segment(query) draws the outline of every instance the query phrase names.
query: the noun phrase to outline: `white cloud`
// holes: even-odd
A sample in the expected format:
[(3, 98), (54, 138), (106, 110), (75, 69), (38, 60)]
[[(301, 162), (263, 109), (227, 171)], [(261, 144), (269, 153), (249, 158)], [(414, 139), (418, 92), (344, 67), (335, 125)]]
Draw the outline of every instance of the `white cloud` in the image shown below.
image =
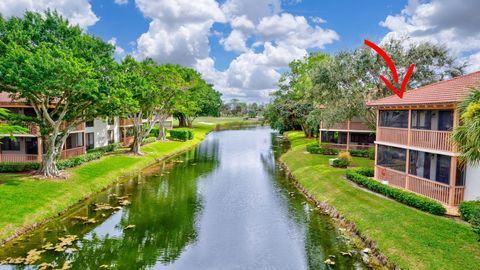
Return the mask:
[(217, 2), (213, 0), (158, 0), (154, 1), (148, 0), (136, 0), (137, 6), (144, 15), (152, 20), (148, 31), (140, 36), (137, 41), (137, 50), (135, 54), (137, 58), (151, 57), (158, 62), (164, 63), (171, 62), (191, 66), (195, 64), (197, 60), (206, 58), (209, 54), (209, 46), (208, 37), (211, 28), (214, 22), (223, 22), (225, 18)]
[(121, 47), (117, 45), (117, 38), (114, 37), (109, 40), (108, 39), (108, 43), (114, 46), (115, 46), (115, 52), (114, 50), (115, 57), (119, 60), (123, 59), (126, 55), (125, 50)]
[[(137, 6), (145, 16), (151, 19), (149, 30), (138, 38), (135, 56), (139, 58), (150, 57), (161, 63), (170, 62), (195, 67), (204, 77), (208, 81), (224, 94), (223, 98), (228, 99), (236, 97), (252, 101), (266, 101), (270, 92), (277, 88), (277, 84), (281, 75), (280, 71), (285, 69), (292, 60), (304, 57), (307, 53), (307, 49), (320, 49), (339, 38), (335, 31), (319, 27), (318, 23), (323, 22), (320, 18), (316, 19), (316, 25), (310, 25), (305, 17), (297, 16), (282, 12), (280, 0), (227, 0), (221, 7), (215, 0), (159, 0), (155, 1), (141, 0), (136, 0)], [(210, 55), (209, 35), (217, 37), (225, 50), (238, 54), (224, 71), (215, 69), (215, 61)], [(231, 31), (224, 33), (219, 33), (212, 30), (213, 23), (229, 23)]]
[[(440, 0), (434, 0), (427, 3), (411, 0), (406, 7), (402, 10), (401, 14), (389, 16), (379, 24), (391, 30), (384, 38), (384, 41), (391, 38), (397, 38), (409, 36), (412, 42), (428, 41), (437, 44), (443, 45), (450, 49), (452, 53), (461, 59), (467, 59), (478, 64), (480, 48), (480, 16), (478, 16), (478, 10), (480, 10), (480, 1), (474, 0), (460, 0), (456, 1)], [(468, 70), (473, 71), (475, 66), (471, 66)]]
[(6, 18), (13, 16), (19, 17), (23, 16), (24, 12), (27, 10), (31, 11), (42, 12), (48, 9), (56, 10), (63, 16), (69, 20), (72, 25), (78, 25), (84, 29), (95, 24), (99, 19), (94, 13), (88, 0), (2, 0), (0, 3), (0, 13)]
[(124, 5), (128, 3), (128, 0), (114, 0), (114, 3), (120, 5)]

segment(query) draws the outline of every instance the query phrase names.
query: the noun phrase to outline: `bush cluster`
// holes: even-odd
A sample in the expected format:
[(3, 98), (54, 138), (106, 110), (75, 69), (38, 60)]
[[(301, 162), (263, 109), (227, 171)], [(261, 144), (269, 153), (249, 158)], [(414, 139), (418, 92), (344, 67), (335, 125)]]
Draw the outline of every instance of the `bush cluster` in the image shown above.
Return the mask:
[(333, 162), (332, 166), (335, 167), (341, 168), (345, 168), (349, 166), (351, 162), (351, 155), (349, 152), (343, 151), (338, 153), (336, 160), (335, 158), (333, 161)]
[(328, 146), (323, 144), (321, 148), (318, 143), (315, 142), (307, 145), (306, 148), (307, 151), (313, 154), (332, 155), (337, 155), (339, 152), (339, 150), (334, 148), (328, 148)]
[(57, 167), (60, 171), (64, 169), (78, 166), (86, 162), (87, 162), (101, 158), (105, 152), (99, 151), (95, 151), (97, 152), (91, 152), (84, 155), (74, 157), (62, 160), (57, 161)]
[(37, 162), (3, 162), (1, 163), (0, 164), (0, 173), (23, 172), (38, 170), (40, 166), (41, 165)]
[(368, 148), (370, 149), (362, 150), (357, 150), (353, 149), (349, 150), (349, 151), (352, 156), (359, 157), (363, 157), (371, 159), (375, 159), (375, 149), (373, 148)]
[(480, 241), (480, 201), (463, 201), (459, 206), (459, 210), (461, 217), (461, 218), (470, 223), (471, 223), (473, 230), (478, 236), (478, 240)]
[[(336, 155), (341, 151), (337, 150), (339, 149), (331, 148), (328, 143), (324, 143), (320, 146), (317, 141), (313, 143), (307, 144), (306, 149), (309, 152), (313, 154), (332, 155)], [(347, 151), (353, 156), (356, 157), (363, 157), (371, 159), (375, 159), (375, 151), (374, 147), (366, 150), (358, 150), (352, 149)]]
[(185, 141), (193, 139), (194, 135), (192, 130), (188, 129), (171, 129), (173, 130), (169, 130), (170, 135), (172, 139), (181, 140), (181, 141)]
[(446, 211), (442, 204), (431, 199), (423, 197), (411, 192), (406, 191), (387, 185), (381, 183), (368, 177), (373, 175), (373, 171), (370, 169), (363, 169), (349, 170), (346, 171), (346, 175), (348, 179), (368, 189), (373, 191), (384, 195), (397, 201), (420, 210), (428, 212), (432, 214), (439, 215), (444, 215)]
[(142, 145), (150, 144), (151, 143), (156, 142), (156, 137), (149, 137), (145, 139), (144, 139), (142, 143)]
[(96, 148), (88, 150), (87, 153), (92, 153), (99, 152), (103, 153), (112, 152), (122, 147), (122, 144), (120, 143), (114, 143), (106, 146)]

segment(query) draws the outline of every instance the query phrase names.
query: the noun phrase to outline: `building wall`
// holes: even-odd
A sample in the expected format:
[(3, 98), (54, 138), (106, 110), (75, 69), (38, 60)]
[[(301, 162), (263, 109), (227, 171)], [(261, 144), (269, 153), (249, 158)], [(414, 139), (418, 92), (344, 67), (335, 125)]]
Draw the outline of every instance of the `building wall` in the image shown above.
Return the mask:
[[(120, 140), (119, 119), (115, 117), (114, 124), (112, 125), (108, 125), (108, 122), (102, 119), (96, 119), (95, 118), (93, 127), (86, 127), (85, 133), (94, 133), (94, 148), (102, 147), (108, 145), (108, 132), (109, 130), (113, 130), (114, 134), (114, 140), (117, 144)], [(89, 143), (85, 140), (85, 144)]]
[(465, 189), (464, 200), (468, 201), (469, 200), (480, 200), (480, 166), (468, 166), (466, 172)]

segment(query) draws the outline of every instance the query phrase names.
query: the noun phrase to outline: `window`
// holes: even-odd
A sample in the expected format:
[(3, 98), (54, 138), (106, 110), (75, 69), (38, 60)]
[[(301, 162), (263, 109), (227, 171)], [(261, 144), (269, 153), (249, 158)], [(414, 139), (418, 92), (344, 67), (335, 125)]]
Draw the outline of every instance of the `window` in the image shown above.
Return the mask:
[(92, 132), (93, 133), (88, 133), (86, 134), (87, 142), (87, 149), (93, 149), (94, 147), (94, 133)]
[(114, 131), (112, 130), (108, 130), (107, 133), (108, 138), (108, 142), (109, 144), (113, 144), (115, 141), (114, 135)]
[(20, 151), (20, 146), (19, 139), (14, 140), (7, 137), (5, 137), (0, 140), (1, 141), (1, 145), (0, 146), (3, 152), (4, 151)]
[(398, 111), (380, 111), (380, 126), (386, 127), (407, 128), (408, 126), (408, 111), (406, 110), (402, 110)]
[(431, 129), (432, 111), (428, 110), (415, 110), (413, 111), (412, 112), (412, 128), (417, 129), (424, 129), (429, 130)]
[(68, 136), (65, 145), (66, 143), (66, 149), (69, 149), (81, 147), (84, 145), (83, 138), (83, 133), (73, 133)]
[(381, 166), (393, 169), (398, 171), (405, 172), (406, 166), (406, 149), (398, 148), (389, 146), (379, 145), (378, 147), (377, 164)]
[(419, 151), (411, 150), (410, 154), (409, 173), (416, 176), (428, 179), (445, 184), (449, 184), (450, 176), (451, 157), (443, 155), (436, 154)]
[(87, 121), (86, 123), (86, 127), (94, 127), (94, 121)]
[(114, 125), (114, 118), (113, 117), (109, 117), (107, 120), (107, 124), (110, 125)]
[(451, 110), (442, 110), (444, 111), (439, 111), (439, 115), (438, 130), (447, 131), (448, 131), (452, 130), (453, 126), (453, 111)]
[(373, 144), (375, 139), (373, 135), (369, 133), (351, 133), (350, 136), (351, 137), (350, 139), (351, 143), (363, 144), (367, 145), (369, 144)]
[(412, 128), (417, 129), (433, 130), (448, 131), (453, 128), (453, 110), (412, 110)]

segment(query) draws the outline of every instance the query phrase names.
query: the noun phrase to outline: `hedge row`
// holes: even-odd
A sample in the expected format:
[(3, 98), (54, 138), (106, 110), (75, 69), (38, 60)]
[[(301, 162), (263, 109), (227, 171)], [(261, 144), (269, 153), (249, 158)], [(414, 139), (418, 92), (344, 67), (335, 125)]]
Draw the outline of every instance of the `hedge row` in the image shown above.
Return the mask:
[(185, 141), (193, 139), (194, 135), (192, 130), (186, 129), (171, 129), (173, 130), (169, 130), (170, 135), (172, 139), (176, 139), (178, 140)]
[(101, 152), (102, 153), (112, 152), (122, 147), (122, 144), (120, 143), (115, 143), (105, 146), (96, 148), (88, 150), (87, 153)]
[[(328, 143), (321, 146), (316, 142), (307, 145), (306, 148), (307, 151), (313, 154), (332, 155), (336, 155), (341, 151), (338, 149), (328, 147)], [(352, 149), (348, 150), (352, 156), (369, 158), (373, 160), (375, 157), (375, 152), (374, 148), (370, 148), (372, 149), (364, 150), (356, 150)]]
[(480, 213), (480, 201), (465, 201), (459, 204), (459, 211), (462, 219), (468, 222), (469, 222), (474, 218), (477, 213)]
[(147, 137), (149, 138), (145, 138), (142, 143), (142, 145), (150, 144), (151, 143), (156, 142), (156, 137)]
[(462, 218), (463, 219), (468, 222), (471, 223), (473, 231), (478, 235), (478, 239), (480, 242), (480, 201), (463, 201), (459, 206), (459, 211)]
[(349, 170), (346, 171), (346, 177), (350, 180), (368, 189), (373, 191), (384, 195), (397, 201), (412, 207), (437, 215), (444, 215), (446, 211), (442, 204), (431, 199), (420, 196), (415, 194), (411, 192), (406, 191), (390, 186), (369, 178), (373, 175), (373, 169), (369, 169), (361, 168), (363, 169)]
[(57, 167), (59, 170), (63, 170), (63, 169), (75, 167), (87, 162), (101, 158), (103, 156), (104, 152), (98, 151), (94, 152), (88, 153), (84, 155), (74, 157), (62, 160), (57, 161)]
[(337, 155), (339, 152), (339, 150), (334, 148), (321, 147), (317, 144), (319, 143), (311, 143), (306, 146), (306, 150), (311, 153), (313, 154), (332, 155)]
[(37, 162), (4, 162), (0, 163), (0, 173), (5, 173), (22, 172), (38, 170), (40, 166), (41, 165)]

